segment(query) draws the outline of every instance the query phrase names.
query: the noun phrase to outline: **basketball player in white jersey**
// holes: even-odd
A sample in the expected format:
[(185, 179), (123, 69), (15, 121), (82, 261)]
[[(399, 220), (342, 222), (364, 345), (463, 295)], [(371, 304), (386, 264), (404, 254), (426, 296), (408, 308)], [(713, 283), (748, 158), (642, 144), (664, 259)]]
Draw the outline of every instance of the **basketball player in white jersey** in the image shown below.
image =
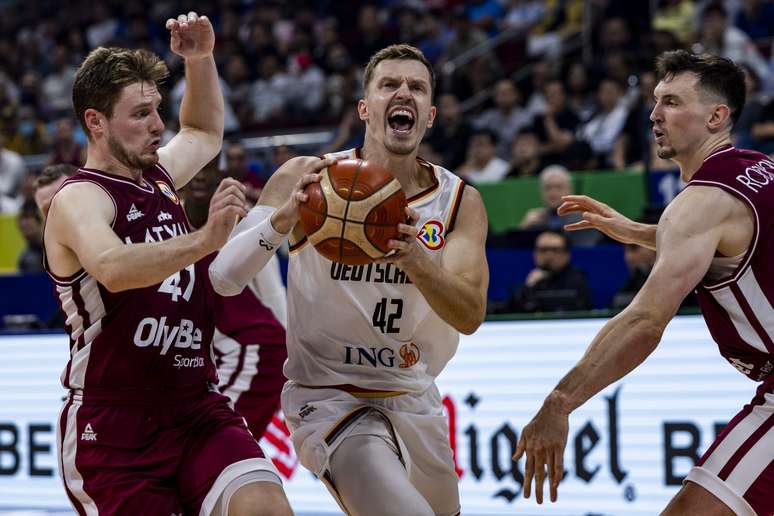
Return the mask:
[[(289, 380), (283, 392), (282, 405), (300, 461), (323, 481), (345, 512), (351, 515), (456, 515), (460, 510), (456, 475), (441, 398), (433, 380), (455, 353), (460, 332), (472, 334), (484, 320), (488, 274), (484, 247), (487, 227), (486, 213), (479, 194), (449, 171), (418, 158), (416, 149), (437, 114), (432, 102), (434, 79), (432, 68), (420, 51), (408, 45), (393, 45), (374, 54), (364, 74), (364, 98), (358, 102), (358, 114), (367, 126), (363, 149), (351, 149), (325, 158), (294, 158), (276, 172), (266, 186), (257, 207), (242, 221), (209, 269), (214, 288), (222, 294), (237, 294), (270, 257), (278, 245), (289, 235), (291, 252), (288, 279), (288, 359), (284, 371)], [(398, 179), (408, 199), (411, 224), (398, 225), (403, 238), (389, 243), (396, 253), (376, 264), (348, 266), (332, 262), (318, 254), (299, 229), (298, 204), (306, 200), (303, 188), (320, 177), (303, 170), (324, 165), (342, 157), (363, 158), (387, 168)]]

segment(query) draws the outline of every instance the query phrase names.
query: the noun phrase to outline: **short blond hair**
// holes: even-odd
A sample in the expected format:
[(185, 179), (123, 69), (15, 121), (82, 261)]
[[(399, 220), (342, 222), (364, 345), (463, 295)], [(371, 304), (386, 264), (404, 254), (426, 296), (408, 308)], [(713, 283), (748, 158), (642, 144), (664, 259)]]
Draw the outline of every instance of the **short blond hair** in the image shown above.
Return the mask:
[(388, 60), (415, 60), (421, 62), (427, 69), (430, 77), (431, 87), (431, 94), (435, 91), (436, 79), (434, 71), (431, 65), (420, 49), (407, 44), (395, 44), (384, 48), (375, 53), (370, 59), (366, 67), (363, 79), (363, 92), (367, 91), (368, 86), (372, 79), (376, 67), (381, 61)]

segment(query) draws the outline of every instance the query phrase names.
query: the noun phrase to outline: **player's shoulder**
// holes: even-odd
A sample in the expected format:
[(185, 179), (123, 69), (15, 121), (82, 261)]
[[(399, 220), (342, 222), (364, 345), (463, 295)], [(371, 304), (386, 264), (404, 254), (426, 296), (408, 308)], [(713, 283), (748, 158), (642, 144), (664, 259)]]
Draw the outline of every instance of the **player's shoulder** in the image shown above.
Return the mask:
[(103, 186), (96, 182), (75, 177), (67, 180), (52, 197), (49, 213), (49, 217), (54, 219), (58, 216), (66, 217), (72, 213), (79, 213), (86, 210), (93, 214), (102, 213), (111, 218), (114, 216), (114, 202), (111, 196)]

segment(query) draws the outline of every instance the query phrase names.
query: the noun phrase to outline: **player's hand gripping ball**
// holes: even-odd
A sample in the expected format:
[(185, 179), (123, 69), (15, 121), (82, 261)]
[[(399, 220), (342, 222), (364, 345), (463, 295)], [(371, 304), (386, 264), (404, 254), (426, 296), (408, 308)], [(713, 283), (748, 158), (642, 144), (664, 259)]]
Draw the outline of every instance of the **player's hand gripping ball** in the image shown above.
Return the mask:
[(383, 257), (390, 251), (388, 240), (402, 238), (397, 228), (399, 223), (407, 223), (406, 212), (407, 200), (399, 182), (387, 170), (376, 164), (360, 159), (350, 159), (340, 161), (321, 171), (321, 181), (309, 184), (305, 190), (308, 200), (300, 205), (300, 222), (309, 240), (320, 254), (332, 261), (351, 265), (366, 264)]

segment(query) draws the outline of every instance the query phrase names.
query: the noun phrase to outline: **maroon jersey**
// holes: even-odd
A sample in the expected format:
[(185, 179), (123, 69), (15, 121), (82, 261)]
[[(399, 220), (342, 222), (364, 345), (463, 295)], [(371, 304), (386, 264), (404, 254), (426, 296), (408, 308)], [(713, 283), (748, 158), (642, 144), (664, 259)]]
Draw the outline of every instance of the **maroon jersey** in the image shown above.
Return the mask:
[[(206, 267), (202, 262), (189, 266), (173, 274), (158, 285), (112, 293), (83, 269), (65, 279), (50, 273), (55, 282), (59, 301), (66, 316), (65, 328), (70, 337), (71, 357), (62, 375), (62, 384), (69, 389), (121, 389), (162, 390), (172, 396), (177, 392), (218, 382), (209, 348), (214, 329), (212, 302)], [(111, 226), (120, 239), (128, 244), (163, 241), (189, 232), (190, 227), (174, 187), (174, 181), (160, 165), (144, 170), (140, 183), (101, 171), (83, 168), (63, 183), (89, 182), (98, 186), (111, 198), (115, 208), (115, 216)], [(136, 263), (131, 265), (142, 275), (144, 264)]]
[(774, 325), (774, 227), (774, 161), (759, 152), (726, 147), (709, 156), (687, 185), (711, 186), (720, 188), (744, 202), (753, 213), (754, 233), (748, 251), (740, 257), (715, 257), (708, 273), (697, 288), (701, 309), (713, 339), (717, 342), (721, 355), (741, 372), (753, 380), (774, 383)]

